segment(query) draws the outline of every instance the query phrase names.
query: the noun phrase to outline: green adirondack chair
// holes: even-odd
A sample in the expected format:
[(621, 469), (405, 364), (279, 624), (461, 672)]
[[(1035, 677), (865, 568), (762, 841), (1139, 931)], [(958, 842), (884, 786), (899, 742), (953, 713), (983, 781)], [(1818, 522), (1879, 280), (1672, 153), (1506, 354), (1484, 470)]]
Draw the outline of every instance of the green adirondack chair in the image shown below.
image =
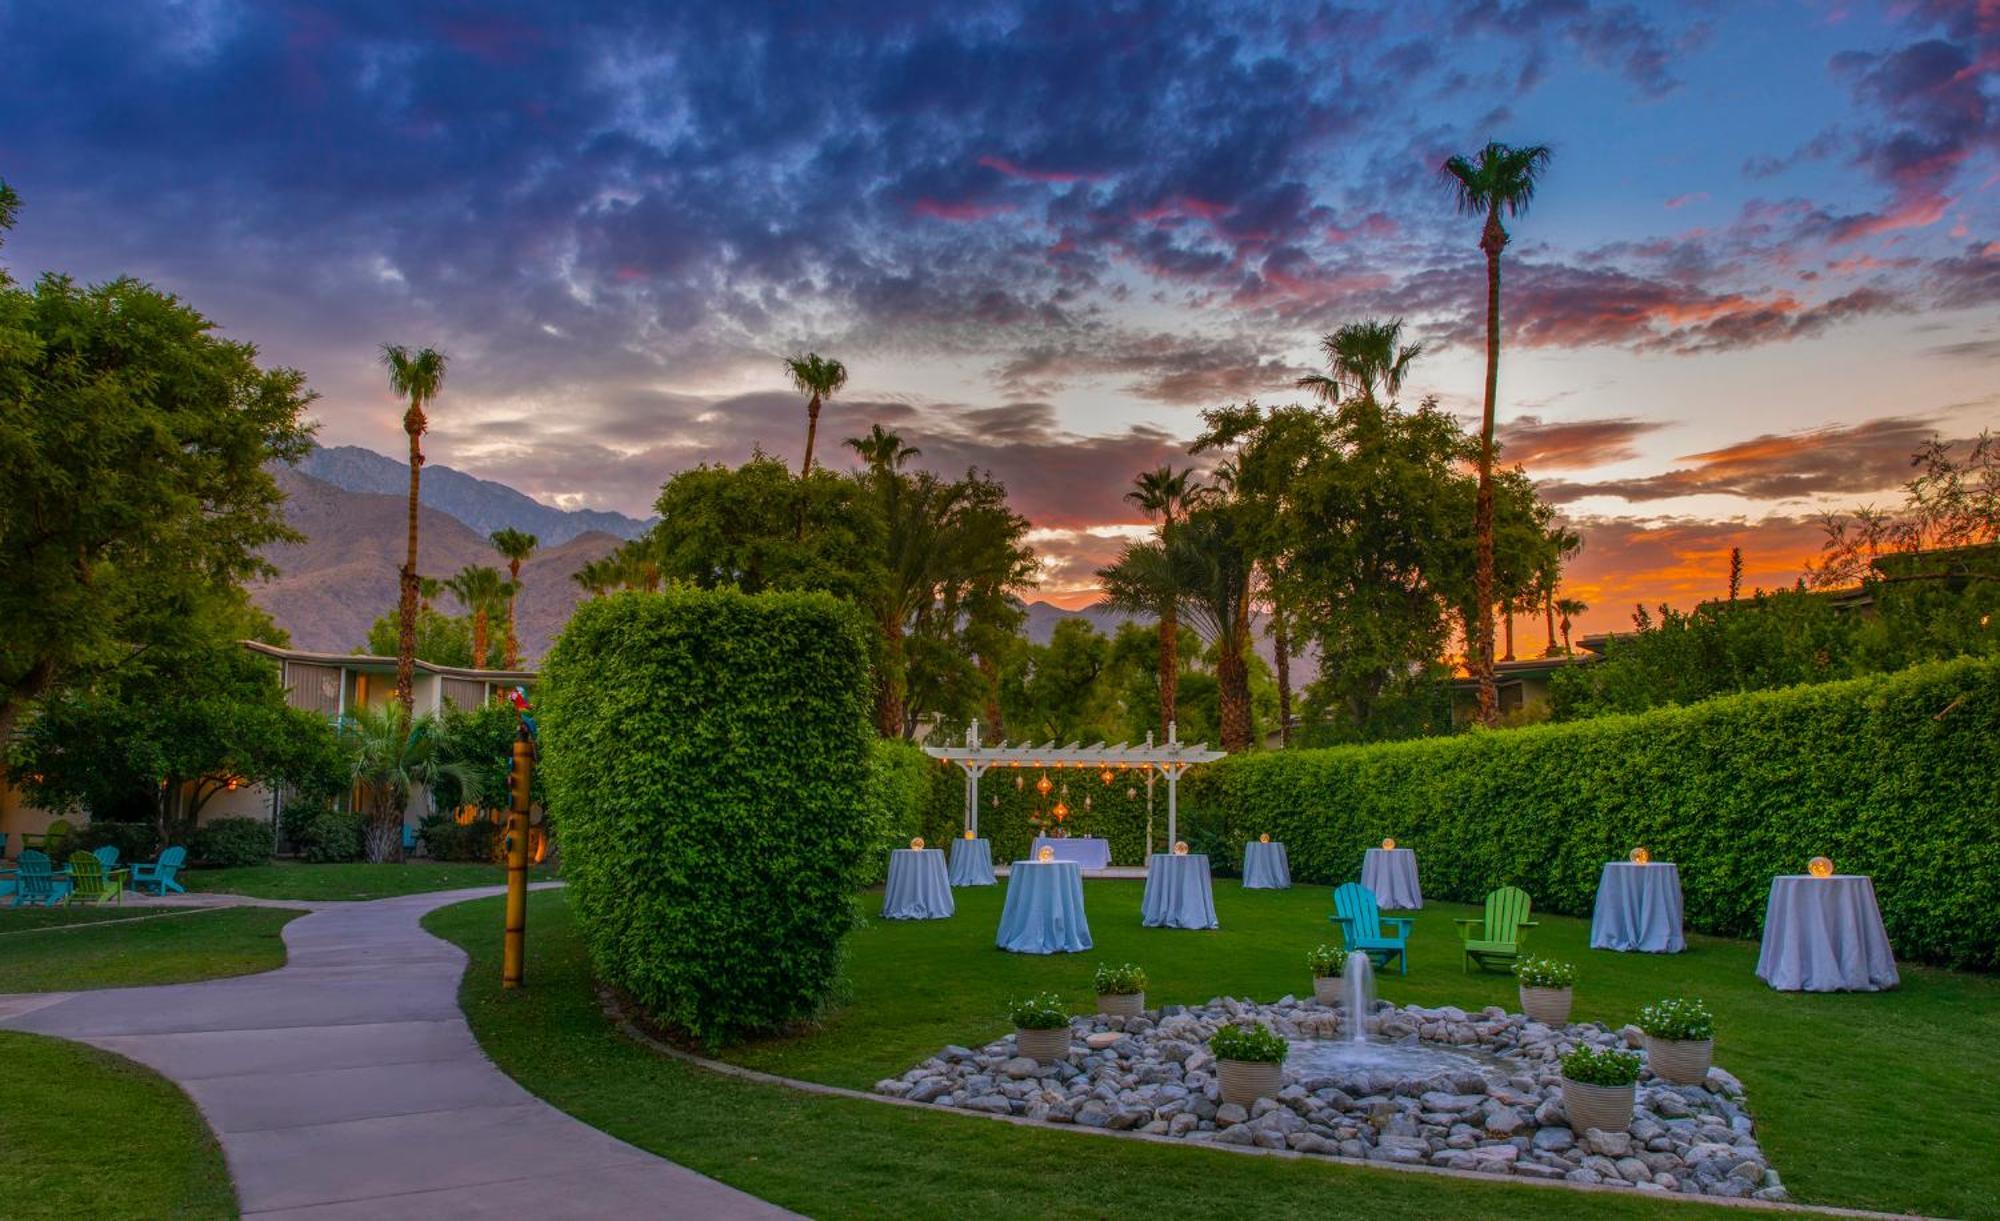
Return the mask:
[(1347, 950), (1365, 953), (1378, 967), (1385, 968), (1392, 958), (1398, 963), (1399, 974), (1407, 975), (1406, 943), (1414, 924), (1413, 918), (1381, 917), (1376, 895), (1368, 888), (1357, 883), (1346, 883), (1332, 893), (1336, 912), (1327, 918), (1339, 926)]
[(44, 832), (38, 833), (21, 832), (21, 838), (24, 851), (32, 848), (41, 851), (52, 859), (61, 859), (72, 829), (66, 819), (57, 819), (49, 823)]
[(1510, 886), (1496, 889), (1487, 896), (1483, 918), (1457, 918), (1464, 944), (1463, 968), (1468, 973), (1475, 962), (1483, 969), (1502, 968), (1511, 969), (1526, 942), (1526, 930), (1539, 926), (1531, 919), (1531, 898), (1524, 890)]
[(150, 885), (156, 895), (163, 895), (170, 889), (177, 893), (185, 893), (183, 886), (177, 882), (176, 875), (184, 864), (187, 852), (185, 846), (175, 845), (163, 850), (154, 862), (136, 862), (131, 869), (131, 886), (136, 891)]
[(108, 902), (121, 905), (126, 871), (121, 868), (107, 869), (99, 856), (89, 852), (77, 852), (70, 857), (70, 890), (64, 903), (86, 902), (96, 904)]
[(66, 872), (56, 872), (48, 855), (36, 849), (23, 849), (17, 860), (16, 887), (12, 906), (34, 905), (53, 906), (65, 900), (71, 887), (71, 880)]

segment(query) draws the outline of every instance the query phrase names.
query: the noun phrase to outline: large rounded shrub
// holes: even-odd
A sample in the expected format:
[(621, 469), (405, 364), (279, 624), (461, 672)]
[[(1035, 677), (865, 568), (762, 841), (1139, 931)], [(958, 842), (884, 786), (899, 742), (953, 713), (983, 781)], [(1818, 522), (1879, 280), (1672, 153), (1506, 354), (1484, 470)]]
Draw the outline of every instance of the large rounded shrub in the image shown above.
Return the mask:
[(661, 594), (625, 593), (580, 607), (547, 658), (539, 694), (549, 818), (563, 847), (570, 898), (600, 978), (632, 995), (653, 1017), (709, 1046), (816, 1014), (835, 982), (843, 938), (856, 919), (855, 886), (868, 834), (869, 688), (864, 625), (854, 609), (825, 594), (674, 590)]

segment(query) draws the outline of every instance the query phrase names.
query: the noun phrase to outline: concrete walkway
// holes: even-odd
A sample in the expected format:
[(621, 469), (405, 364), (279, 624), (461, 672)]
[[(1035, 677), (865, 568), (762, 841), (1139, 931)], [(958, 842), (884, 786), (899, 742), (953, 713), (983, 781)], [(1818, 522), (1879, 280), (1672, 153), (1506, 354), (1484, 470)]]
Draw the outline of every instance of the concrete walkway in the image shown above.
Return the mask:
[(582, 1124), (534, 1097), (493, 1066), (479, 1049), (456, 1003), (466, 955), (418, 927), (421, 916), (441, 906), (502, 892), (484, 888), (343, 904), (298, 904), (316, 909), (286, 926), (287, 965), (275, 972), (193, 984), (69, 993), (0, 996), (0, 1026), (82, 1041), (148, 1065), (185, 1088), (219, 1137), (246, 1218), (628, 1217), (767, 1218), (791, 1214)]

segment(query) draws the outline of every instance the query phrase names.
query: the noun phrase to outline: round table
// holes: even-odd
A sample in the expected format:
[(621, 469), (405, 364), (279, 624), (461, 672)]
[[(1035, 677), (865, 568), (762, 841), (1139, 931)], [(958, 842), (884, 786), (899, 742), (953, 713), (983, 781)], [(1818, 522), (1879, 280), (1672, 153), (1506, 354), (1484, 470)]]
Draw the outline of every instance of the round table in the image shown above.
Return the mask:
[(1379, 910), (1417, 910), (1423, 907), (1423, 899), (1418, 879), (1416, 855), (1411, 848), (1388, 849), (1372, 848), (1366, 851), (1361, 876), (1361, 884), (1375, 894)]
[(1670, 862), (1637, 863), (1613, 860), (1603, 866), (1592, 919), (1591, 948), (1625, 952), (1676, 953), (1685, 950), (1682, 891), (1676, 865)]
[(1093, 947), (1083, 904), (1081, 866), (1071, 861), (1015, 861), (1012, 866), (996, 940), (999, 949), (1019, 953), (1046, 954), (1084, 951)]
[(1774, 989), (1785, 991), (1878, 991), (1896, 987), (1900, 981), (1870, 877), (1863, 875), (1837, 875), (1826, 879), (1797, 874), (1773, 877), (1756, 974)]
[(1108, 840), (1094, 837), (1041, 837), (1033, 839), (1028, 855), (1031, 860), (1038, 860), (1042, 846), (1051, 847), (1056, 860), (1076, 862), (1085, 869), (1100, 870), (1109, 867), (1110, 857)]
[(947, 876), (945, 854), (939, 849), (894, 849), (891, 855), (881, 915), (884, 919), (901, 920), (943, 919), (954, 915), (955, 906)]
[(950, 857), (949, 884), (954, 887), (988, 886), (997, 884), (991, 861), (990, 842), (985, 839), (969, 839), (961, 838), (953, 841)]
[(1187, 929), (1215, 929), (1219, 926), (1214, 907), (1209, 859), (1206, 854), (1185, 854), (1159, 853), (1150, 858), (1142, 905), (1142, 926)]
[(1246, 889), (1288, 889), (1291, 885), (1288, 857), (1283, 842), (1264, 842), (1254, 841), (1246, 844), (1242, 869), (1242, 887)]

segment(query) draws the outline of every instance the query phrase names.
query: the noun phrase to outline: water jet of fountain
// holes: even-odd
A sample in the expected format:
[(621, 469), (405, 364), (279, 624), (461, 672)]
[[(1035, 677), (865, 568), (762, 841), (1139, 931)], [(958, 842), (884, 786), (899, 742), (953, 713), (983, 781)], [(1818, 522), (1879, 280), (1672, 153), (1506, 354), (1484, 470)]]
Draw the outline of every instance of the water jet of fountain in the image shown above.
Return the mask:
[(1342, 994), (1349, 1024), (1348, 1041), (1356, 1043), (1366, 1043), (1369, 1038), (1365, 1022), (1374, 1007), (1376, 994), (1372, 962), (1365, 953), (1351, 952), (1347, 956), (1342, 979)]

